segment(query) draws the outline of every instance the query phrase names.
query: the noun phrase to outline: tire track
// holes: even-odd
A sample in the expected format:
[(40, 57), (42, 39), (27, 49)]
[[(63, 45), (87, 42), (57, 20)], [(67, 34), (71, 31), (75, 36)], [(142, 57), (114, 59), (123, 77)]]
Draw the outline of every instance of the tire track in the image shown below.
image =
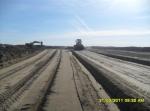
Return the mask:
[(76, 85), (77, 93), (78, 91), (79, 98), (81, 102), (82, 108), (83, 106), (83, 111), (119, 111), (118, 107), (113, 103), (111, 104), (107, 104), (98, 102), (97, 99), (102, 98), (110, 98), (104, 90), (101, 85), (97, 84), (96, 80), (94, 78), (82, 64), (73, 56), (71, 58), (72, 62), (72, 66), (74, 71), (74, 81)]
[(0, 109), (3, 111), (4, 111), (9, 108), (9, 105), (13, 103), (15, 100), (16, 102), (17, 97), (18, 97), (23, 93), (25, 89), (26, 89), (32, 84), (26, 84), (29, 80), (30, 82), (28, 83), (30, 83), (36, 78), (34, 78), (39, 71), (53, 58), (56, 53), (56, 51), (54, 51), (45, 61), (40, 64), (37, 65), (29, 74), (14, 85), (6, 91), (1, 94), (0, 95)]
[[(115, 76), (113, 77), (114, 74), (108, 70), (104, 69), (104, 68), (97, 65), (92, 61), (88, 60), (87, 58), (76, 53), (73, 54), (78, 58), (78, 59), (91, 73), (100, 84), (102, 84), (102, 85), (109, 95), (113, 98), (140, 98), (144, 96), (141, 96), (141, 92), (140, 94), (140, 96), (138, 92), (133, 91), (133, 88), (128, 86), (128, 85), (123, 83), (122, 79), (117, 79), (119, 78)], [(117, 103), (117, 104), (121, 111), (134, 111), (132, 110), (141, 111), (150, 111), (150, 106), (148, 100), (149, 102), (148, 98), (145, 98), (145, 102), (143, 103)], [(112, 89), (113, 87), (113, 91)]]
[(49, 52), (47, 50), (47, 52), (40, 55), (39, 57), (32, 61), (30, 61), (22, 65), (8, 71), (1, 74), (0, 75), (0, 80), (1, 80), (7, 77), (7, 76), (11, 76), (10, 75), (19, 71), (25, 68), (26, 67), (28, 67), (28, 65), (32, 64), (43, 57), (44, 56)]

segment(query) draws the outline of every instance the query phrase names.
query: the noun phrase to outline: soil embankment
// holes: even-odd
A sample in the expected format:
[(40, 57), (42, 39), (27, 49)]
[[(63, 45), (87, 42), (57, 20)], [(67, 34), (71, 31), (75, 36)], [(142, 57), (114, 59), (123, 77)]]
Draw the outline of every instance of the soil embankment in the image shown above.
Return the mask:
[(37, 54), (39, 52), (44, 49), (44, 47), (38, 46), (34, 46), (31, 48), (27, 46), (23, 45), (6, 45), (0, 44), (0, 68), (2, 68), (8, 66), (17, 62), (25, 59), (32, 56)]

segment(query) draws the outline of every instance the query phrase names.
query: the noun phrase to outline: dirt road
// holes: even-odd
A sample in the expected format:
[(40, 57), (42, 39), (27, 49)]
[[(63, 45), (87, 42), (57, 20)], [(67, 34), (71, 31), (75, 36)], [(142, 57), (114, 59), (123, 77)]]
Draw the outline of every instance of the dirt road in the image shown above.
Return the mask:
[(110, 104), (105, 104), (98, 101), (99, 98), (110, 98), (101, 85), (97, 83), (91, 73), (79, 62), (75, 56), (73, 56), (71, 52), (66, 50), (44, 50), (44, 51), (35, 56), (6, 68), (0, 70), (0, 111), (92, 111), (119, 111), (118, 107), (114, 103)]
[[(84, 67), (83, 65), (79, 63), (79, 61), (70, 53), (72, 52), (64, 51), (62, 53), (62, 57), (59, 69), (55, 79), (52, 87), (47, 96), (47, 98), (43, 106), (43, 110), (46, 111), (91, 111), (119, 111), (119, 110), (116, 105), (112, 103), (111, 105), (100, 103), (96, 100), (103, 97), (109, 98), (109, 97), (103, 89), (102, 86), (99, 85), (91, 75)], [(101, 90), (99, 89), (101, 86)]]
[(62, 57), (59, 69), (53, 84), (54, 84), (51, 89), (50, 94), (51, 95), (48, 95), (44, 108), (45, 111), (50, 111), (48, 110), (55, 111), (82, 111), (82, 110), (78, 97), (77, 93), (73, 79), (73, 73), (70, 60), (69, 54), (65, 51), (62, 52)]
[[(84, 59), (87, 63), (96, 68), (91, 71), (78, 57), (76, 58), (70, 51), (64, 50), (44, 50), (44, 51), (35, 56), (6, 68), (0, 70), (0, 110), (3, 111), (66, 111), (118, 111), (123, 109), (119, 106), (119, 109), (116, 104), (112, 103), (111, 104), (98, 102), (98, 99), (104, 98), (108, 98), (112, 97), (125, 97), (144, 97), (146, 106), (149, 102), (149, 98), (150, 90), (149, 86), (150, 70), (149, 66), (146, 66), (133, 63), (112, 58), (102, 55), (87, 51), (76, 52), (80, 57)], [(137, 105), (136, 104), (132, 109), (131, 105), (121, 105), (125, 108), (129, 106), (128, 110), (129, 109), (133, 110)], [(97, 70), (102, 71), (98, 74), (105, 72), (103, 76), (98, 75)], [(112, 85), (114, 90), (110, 90)], [(144, 111), (143, 109), (140, 111)]]

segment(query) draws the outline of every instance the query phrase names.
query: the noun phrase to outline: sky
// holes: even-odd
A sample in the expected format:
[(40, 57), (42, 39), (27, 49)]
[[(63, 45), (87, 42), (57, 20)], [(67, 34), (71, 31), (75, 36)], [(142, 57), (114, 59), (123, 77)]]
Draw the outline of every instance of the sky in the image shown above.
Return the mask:
[(121, 46), (119, 47), (127, 46), (150, 46), (150, 0), (0, 0), (0, 43), (11, 44), (22, 44), (36, 40), (43, 41), (45, 45), (71, 46), (75, 44), (75, 40), (79, 38), (82, 39), (84, 46)]

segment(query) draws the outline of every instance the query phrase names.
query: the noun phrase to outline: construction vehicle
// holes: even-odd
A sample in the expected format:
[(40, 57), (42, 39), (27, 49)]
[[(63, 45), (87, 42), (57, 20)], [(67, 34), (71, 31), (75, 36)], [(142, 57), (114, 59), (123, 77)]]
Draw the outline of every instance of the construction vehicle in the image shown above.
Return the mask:
[(35, 43), (36, 43), (40, 44), (37, 46), (43, 46), (43, 42), (37, 41), (32, 41), (34, 42), (26, 43), (25, 45), (30, 48), (32, 48), (33, 47)]
[(76, 41), (76, 45), (74, 45), (74, 50), (83, 50), (84, 48), (84, 46), (82, 44), (82, 40), (80, 39), (76, 39), (75, 43)]

